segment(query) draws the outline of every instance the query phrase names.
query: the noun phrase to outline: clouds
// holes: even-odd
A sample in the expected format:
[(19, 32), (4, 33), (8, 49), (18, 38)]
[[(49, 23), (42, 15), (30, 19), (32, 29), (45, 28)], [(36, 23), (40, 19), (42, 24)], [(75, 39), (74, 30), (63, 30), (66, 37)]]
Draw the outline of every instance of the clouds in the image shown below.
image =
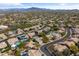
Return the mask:
[(0, 0), (0, 3), (79, 3), (79, 0), (72, 0), (74, 1), (70, 0)]
[(0, 0), (0, 3), (21, 3), (21, 0)]
[(72, 0), (74, 1), (70, 0), (20, 0), (22, 4), (23, 3), (79, 3), (79, 0)]
[(74, 1), (70, 0), (0, 0), (0, 8), (4, 9), (5, 8), (25, 8), (36, 7), (43, 8), (56, 9), (79, 9), (79, 2), (78, 4), (79, 0), (72, 0)]

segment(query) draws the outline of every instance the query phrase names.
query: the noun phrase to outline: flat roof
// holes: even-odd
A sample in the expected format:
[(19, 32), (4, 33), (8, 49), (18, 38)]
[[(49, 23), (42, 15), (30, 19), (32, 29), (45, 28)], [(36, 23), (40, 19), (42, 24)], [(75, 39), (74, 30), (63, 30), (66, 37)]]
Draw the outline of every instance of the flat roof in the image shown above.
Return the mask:
[(7, 40), (10, 45), (14, 44), (19, 40), (16, 38), (11, 38)]
[(7, 45), (5, 42), (1, 42), (0, 44), (0, 48), (4, 48), (8, 46)]

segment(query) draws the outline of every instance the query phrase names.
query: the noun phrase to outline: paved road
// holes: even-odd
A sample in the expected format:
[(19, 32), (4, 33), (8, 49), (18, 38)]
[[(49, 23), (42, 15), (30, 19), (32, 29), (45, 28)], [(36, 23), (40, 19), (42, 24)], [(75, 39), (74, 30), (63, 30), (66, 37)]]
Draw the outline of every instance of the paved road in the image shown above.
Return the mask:
[(69, 38), (71, 35), (71, 30), (72, 29), (68, 28), (65, 30), (67, 31), (67, 35), (63, 38), (55, 41), (42, 46), (40, 48), (41, 51), (48, 56), (54, 56), (54, 54), (52, 54), (48, 51), (47, 46), (50, 45), (60, 42), (64, 41), (64, 38), (67, 37)]

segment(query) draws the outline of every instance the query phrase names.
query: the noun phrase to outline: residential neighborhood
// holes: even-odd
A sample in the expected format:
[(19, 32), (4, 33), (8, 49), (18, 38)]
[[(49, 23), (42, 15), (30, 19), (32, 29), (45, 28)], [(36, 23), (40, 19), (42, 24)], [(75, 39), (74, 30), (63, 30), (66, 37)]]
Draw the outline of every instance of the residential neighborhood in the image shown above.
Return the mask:
[(47, 9), (32, 7), (31, 8), (23, 9), (12, 9), (8, 10), (10, 9), (5, 9), (5, 11), (1, 10), (0, 11), (0, 56), (79, 56), (79, 10), (59, 10)]

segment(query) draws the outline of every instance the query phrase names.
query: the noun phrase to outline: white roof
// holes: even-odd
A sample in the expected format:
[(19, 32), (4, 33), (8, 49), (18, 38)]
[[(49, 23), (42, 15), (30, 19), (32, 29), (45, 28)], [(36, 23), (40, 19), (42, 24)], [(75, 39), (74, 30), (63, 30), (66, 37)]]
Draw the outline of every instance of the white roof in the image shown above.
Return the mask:
[(7, 29), (8, 27), (9, 26), (0, 25), (0, 29), (4, 29), (3, 28)]
[(12, 45), (10, 46), (14, 48), (17, 46), (14, 44)]

